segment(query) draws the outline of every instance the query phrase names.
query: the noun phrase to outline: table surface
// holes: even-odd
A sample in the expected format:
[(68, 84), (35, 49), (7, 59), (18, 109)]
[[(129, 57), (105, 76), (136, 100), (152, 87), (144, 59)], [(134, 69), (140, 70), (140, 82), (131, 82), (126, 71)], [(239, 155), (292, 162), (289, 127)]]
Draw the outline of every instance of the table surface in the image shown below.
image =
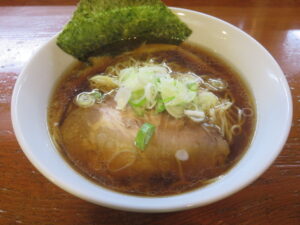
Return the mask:
[(211, 0), (198, 1), (194, 0), (166, 0), (166, 5), (192, 9), (218, 17), (235, 25), (252, 36), (268, 49), (278, 62), (285, 74), (290, 86), (293, 97), (294, 109), (293, 125), (287, 142), (281, 154), (268, 170), (252, 184), (241, 191), (221, 201), (207, 206), (180, 212), (160, 214), (153, 214), (131, 213), (104, 208), (81, 200), (71, 195), (52, 184), (35, 169), (26, 158), (17, 142), (12, 129), (10, 114), (10, 106), (11, 96), (14, 84), (22, 68), (34, 50), (58, 32), (67, 21), (74, 9), (76, 0), (0, 0), (0, 7), (0, 221), (0, 225), (23, 224), (70, 224), (75, 225), (104, 224), (123, 225), (148, 224), (165, 224), (204, 225), (213, 224), (222, 225), (247, 224), (264, 225), (268, 224), (293, 225), (300, 224), (300, 92), (300, 0), (247, 1), (229, 0), (225, 1)]

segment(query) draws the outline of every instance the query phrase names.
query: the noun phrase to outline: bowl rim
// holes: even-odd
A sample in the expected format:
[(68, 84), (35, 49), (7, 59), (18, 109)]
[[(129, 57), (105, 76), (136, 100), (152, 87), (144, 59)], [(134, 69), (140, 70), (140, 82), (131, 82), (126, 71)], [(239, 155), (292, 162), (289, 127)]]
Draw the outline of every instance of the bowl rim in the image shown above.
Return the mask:
[[(44, 169), (36, 157), (28, 150), (30, 147), (22, 135), (22, 130), (18, 122), (17, 98), (23, 76), (26, 76), (26, 71), (30, 66), (30, 64), (40, 51), (42, 49), (47, 46), (48, 43), (56, 39), (58, 34), (55, 35), (35, 50), (19, 75), (14, 88), (11, 103), (11, 114), (13, 129), (15, 133), (17, 140), (26, 156), (39, 172), (52, 182), (62, 189), (82, 199), (93, 203), (111, 208), (136, 212), (170, 212), (190, 209), (212, 203), (225, 198), (242, 189), (254, 181), (265, 171), (266, 171), (280, 153), (288, 137), (292, 122), (293, 107), (291, 93), (285, 76), (277, 62), (269, 52), (257, 41), (247, 33), (235, 26), (225, 21), (204, 13), (192, 10), (175, 7), (168, 7), (176, 13), (188, 13), (196, 15), (200, 15), (222, 23), (237, 31), (242, 33), (264, 51), (265, 54), (273, 60), (281, 73), (282, 85), (286, 95), (287, 105), (288, 122), (285, 126), (282, 135), (280, 143), (272, 152), (272, 156), (260, 169), (255, 175), (251, 177), (245, 182), (238, 186), (236, 186), (225, 193), (213, 196), (210, 200), (204, 202), (196, 199), (190, 205), (185, 202), (180, 202), (176, 204), (165, 206), (158, 206), (141, 207), (139, 204), (133, 205), (126, 202), (120, 202), (120, 204), (116, 204), (109, 201), (100, 201), (89, 197), (83, 192), (78, 192), (71, 187), (53, 178), (52, 173)], [(162, 197), (153, 197), (152, 199), (167, 199), (174, 196), (164, 196)], [(150, 197), (138, 196), (131, 196), (134, 198), (139, 198), (146, 199)], [(125, 195), (121, 193), (117, 193), (115, 194)]]

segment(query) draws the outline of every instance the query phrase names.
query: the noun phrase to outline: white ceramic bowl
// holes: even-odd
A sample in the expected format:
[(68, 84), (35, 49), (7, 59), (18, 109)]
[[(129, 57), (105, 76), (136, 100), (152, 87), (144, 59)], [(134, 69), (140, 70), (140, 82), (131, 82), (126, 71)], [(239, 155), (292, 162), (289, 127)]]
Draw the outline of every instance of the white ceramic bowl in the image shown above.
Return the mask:
[(168, 197), (143, 197), (127, 195), (108, 190), (91, 182), (74, 171), (56, 150), (49, 136), (47, 125), (47, 108), (51, 92), (56, 81), (70, 64), (75, 60), (56, 46), (56, 36), (41, 47), (33, 56), (18, 78), (13, 94), (12, 103), (12, 117), (13, 125), (18, 141), (27, 157), (38, 170), (51, 181), (66, 191), (88, 201), (108, 207), (130, 211), (149, 212), (164, 212), (188, 209), (208, 204), (224, 198), (240, 190), (253, 181), (265, 171), (279, 154), (287, 138), (291, 126), (292, 106), (290, 91), (285, 76), (272, 56), (255, 40), (239, 29), (221, 20), (208, 15), (193, 11), (176, 8), (171, 8), (177, 15), (192, 28), (193, 32), (189, 40), (210, 49), (230, 63), (239, 71), (249, 85), (254, 96), (257, 112), (257, 120), (255, 133), (250, 148), (234, 168), (215, 182), (205, 187), (190, 192)]

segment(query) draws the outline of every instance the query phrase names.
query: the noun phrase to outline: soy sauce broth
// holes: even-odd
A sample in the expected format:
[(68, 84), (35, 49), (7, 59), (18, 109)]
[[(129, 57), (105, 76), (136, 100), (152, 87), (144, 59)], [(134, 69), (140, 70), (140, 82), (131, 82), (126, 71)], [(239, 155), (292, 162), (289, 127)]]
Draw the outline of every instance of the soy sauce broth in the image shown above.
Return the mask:
[[(193, 190), (214, 181), (219, 176), (225, 173), (237, 163), (246, 151), (251, 142), (255, 128), (256, 116), (254, 112), (251, 117), (247, 117), (243, 125), (241, 134), (235, 136), (229, 146), (230, 152), (226, 160), (225, 164), (217, 168), (213, 171), (204, 172), (205, 176), (198, 180), (192, 179), (188, 184), (174, 185), (172, 182), (176, 183), (178, 179), (170, 174), (165, 180), (158, 176), (152, 176), (149, 184), (153, 185), (157, 190), (151, 190), (140, 191), (132, 185), (126, 185), (130, 180), (124, 178), (122, 182), (117, 184), (111, 182), (102, 174), (98, 174), (93, 171), (89, 170), (86, 162), (80, 162), (80, 159), (72, 157), (72, 156), (62, 140), (61, 127), (70, 111), (74, 110), (73, 100), (76, 95), (83, 91), (89, 90), (88, 78), (96, 74), (104, 72), (108, 66), (114, 65), (121, 60), (125, 60), (128, 55), (117, 57), (99, 57), (92, 60), (92, 65), (80, 62), (75, 65), (65, 73), (55, 86), (48, 110), (48, 124), (50, 133), (57, 148), (61, 153), (65, 159), (75, 170), (88, 179), (104, 187), (117, 191), (130, 194), (152, 196), (171, 195)], [(161, 51), (154, 53), (144, 53), (138, 52), (138, 54), (129, 56), (142, 60), (146, 60), (153, 57), (158, 61), (164, 61), (169, 64), (176, 63), (173, 69), (179, 72), (189, 71), (199, 75), (206, 75), (215, 78), (220, 78), (226, 81), (231, 93), (234, 98), (235, 104), (241, 108), (250, 108), (255, 112), (255, 107), (252, 95), (247, 85), (233, 67), (229, 65), (222, 59), (206, 49), (190, 44), (184, 43), (179, 47), (191, 53), (184, 58), (180, 52), (172, 51)], [(193, 58), (200, 58), (201, 63)]]

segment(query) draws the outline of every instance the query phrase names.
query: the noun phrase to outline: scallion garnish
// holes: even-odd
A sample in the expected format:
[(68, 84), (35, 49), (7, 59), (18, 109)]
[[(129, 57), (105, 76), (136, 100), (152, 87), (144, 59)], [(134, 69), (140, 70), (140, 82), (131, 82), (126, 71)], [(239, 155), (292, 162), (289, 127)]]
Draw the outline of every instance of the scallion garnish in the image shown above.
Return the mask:
[(163, 99), (163, 102), (166, 103), (170, 102), (175, 99), (175, 96), (171, 96), (173, 97), (170, 97)]
[(159, 99), (157, 102), (155, 110), (157, 114), (158, 113), (163, 112), (165, 110), (165, 106), (164, 103), (162, 99)]
[(136, 136), (134, 145), (141, 150), (145, 150), (146, 147), (154, 133), (155, 129), (155, 126), (151, 124), (147, 123), (144, 123), (140, 128)]
[(193, 82), (195, 83), (191, 83), (187, 84), (188, 89), (192, 91), (196, 91), (194, 92), (198, 91), (198, 87), (199, 89), (198, 84), (199, 83)]
[(143, 107), (135, 106), (134, 105), (130, 103), (131, 106), (133, 110), (136, 114), (136, 115), (140, 116), (144, 116), (145, 110)]
[(90, 94), (94, 97), (96, 101), (100, 101), (101, 100), (103, 96), (98, 90), (99, 89), (95, 89), (91, 91)]
[(96, 102), (101, 100), (102, 96), (102, 94), (96, 89), (95, 89), (90, 92), (83, 92), (77, 95), (75, 99), (75, 102), (79, 107), (86, 108), (93, 106)]

